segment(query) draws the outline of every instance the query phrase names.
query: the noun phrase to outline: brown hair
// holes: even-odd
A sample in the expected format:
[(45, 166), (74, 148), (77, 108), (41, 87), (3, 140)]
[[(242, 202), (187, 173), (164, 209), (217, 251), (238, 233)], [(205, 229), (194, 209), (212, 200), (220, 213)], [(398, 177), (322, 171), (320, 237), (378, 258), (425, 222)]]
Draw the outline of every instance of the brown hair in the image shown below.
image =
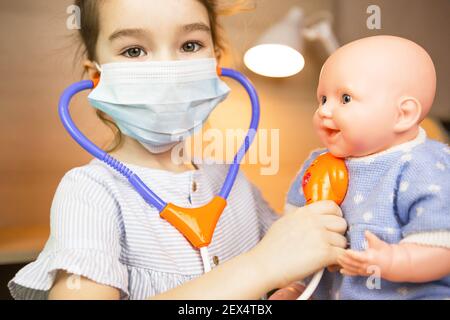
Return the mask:
[[(218, 60), (226, 50), (225, 39), (223, 30), (218, 20), (221, 15), (231, 15), (238, 12), (247, 11), (253, 9), (255, 3), (251, 0), (197, 0), (204, 5), (208, 13), (212, 38), (215, 48), (215, 54)], [(75, 5), (80, 8), (81, 17), (81, 25), (79, 31), (79, 36), (81, 39), (81, 45), (82, 55), (92, 61), (96, 61), (96, 46), (99, 34), (100, 25), (99, 20), (99, 0), (75, 0)], [(106, 151), (111, 152), (117, 149), (122, 144), (122, 134), (119, 128), (114, 122), (107, 118), (106, 114), (100, 110), (96, 110), (97, 116), (113, 131), (114, 139), (111, 147)]]

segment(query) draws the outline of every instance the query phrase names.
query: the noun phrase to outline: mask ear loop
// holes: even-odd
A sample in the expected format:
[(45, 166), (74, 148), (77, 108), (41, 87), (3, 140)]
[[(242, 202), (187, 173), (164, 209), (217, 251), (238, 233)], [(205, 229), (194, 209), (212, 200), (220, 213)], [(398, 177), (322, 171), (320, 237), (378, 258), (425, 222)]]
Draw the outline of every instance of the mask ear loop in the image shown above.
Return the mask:
[(93, 62), (99, 73), (100, 72), (101, 74), (102, 70), (102, 67), (95, 61)]

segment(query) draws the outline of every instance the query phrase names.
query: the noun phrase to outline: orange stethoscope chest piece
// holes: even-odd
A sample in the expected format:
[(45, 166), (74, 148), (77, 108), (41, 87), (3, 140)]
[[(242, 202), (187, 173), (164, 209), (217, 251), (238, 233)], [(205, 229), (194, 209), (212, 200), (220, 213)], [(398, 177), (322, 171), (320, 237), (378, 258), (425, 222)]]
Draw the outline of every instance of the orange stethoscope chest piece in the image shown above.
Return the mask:
[(320, 200), (331, 200), (335, 202), (339, 205), (343, 202), (347, 191), (349, 181), (347, 168), (343, 159), (335, 157), (329, 153), (325, 153), (316, 158), (305, 172), (302, 183), (303, 190), (307, 205)]

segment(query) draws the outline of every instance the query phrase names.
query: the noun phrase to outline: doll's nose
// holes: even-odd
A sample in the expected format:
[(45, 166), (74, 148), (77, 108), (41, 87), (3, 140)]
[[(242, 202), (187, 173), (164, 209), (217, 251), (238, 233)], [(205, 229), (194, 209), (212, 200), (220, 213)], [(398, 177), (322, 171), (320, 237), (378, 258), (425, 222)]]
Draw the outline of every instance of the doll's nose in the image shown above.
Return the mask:
[(321, 118), (331, 118), (332, 116), (332, 108), (330, 104), (326, 104), (319, 107), (318, 113)]

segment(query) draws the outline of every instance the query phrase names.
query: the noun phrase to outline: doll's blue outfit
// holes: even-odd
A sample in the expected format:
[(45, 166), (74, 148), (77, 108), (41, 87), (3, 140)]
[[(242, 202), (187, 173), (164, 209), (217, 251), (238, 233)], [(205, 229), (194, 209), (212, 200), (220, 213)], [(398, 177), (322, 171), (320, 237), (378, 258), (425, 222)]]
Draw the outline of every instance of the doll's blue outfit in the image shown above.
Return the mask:
[[(447, 145), (428, 139), (422, 128), (418, 137), (410, 142), (400, 145), (374, 155), (360, 158), (349, 158), (345, 160), (349, 174), (349, 187), (344, 201), (341, 207), (349, 227), (347, 234), (351, 249), (359, 251), (366, 250), (365, 231), (369, 230), (382, 240), (391, 244), (405, 242), (450, 248), (450, 149)], [(450, 276), (429, 283), (396, 283), (372, 277), (351, 277), (326, 271), (313, 298), (318, 299), (450, 299)], [(301, 184), (304, 173), (314, 159), (327, 150), (313, 152), (300, 171), (289, 191), (287, 201), (288, 205), (303, 206), (305, 202)]]

